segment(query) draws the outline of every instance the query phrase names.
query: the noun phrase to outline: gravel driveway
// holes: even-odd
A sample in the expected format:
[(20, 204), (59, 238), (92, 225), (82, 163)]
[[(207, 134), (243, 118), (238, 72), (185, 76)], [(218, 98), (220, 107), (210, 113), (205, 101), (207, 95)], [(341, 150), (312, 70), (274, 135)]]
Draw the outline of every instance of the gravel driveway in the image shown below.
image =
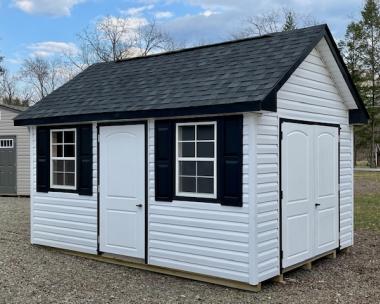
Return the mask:
[(0, 303), (202, 303), (380, 303), (380, 255), (378, 251), (380, 243), (380, 233), (362, 230), (356, 232), (356, 244), (352, 251), (339, 253), (336, 260), (323, 259), (313, 265), (313, 271), (299, 270), (285, 275), (285, 284), (271, 283), (264, 283), (262, 293), (252, 293), (148, 272), (94, 261), (68, 255), (41, 247), (29, 245), (29, 199), (0, 198)]

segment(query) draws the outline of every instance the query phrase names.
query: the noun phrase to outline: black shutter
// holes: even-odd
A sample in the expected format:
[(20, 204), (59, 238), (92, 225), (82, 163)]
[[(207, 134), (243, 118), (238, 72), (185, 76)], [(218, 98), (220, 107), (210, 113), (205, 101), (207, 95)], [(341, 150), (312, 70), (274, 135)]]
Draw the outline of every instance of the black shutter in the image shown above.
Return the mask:
[(218, 122), (218, 179), (218, 198), (222, 205), (237, 206), (242, 206), (242, 178), (243, 136), (243, 118), (240, 114), (239, 116), (227, 116), (219, 119)]
[(37, 188), (37, 192), (49, 192), (50, 176), (50, 129), (45, 127), (38, 127), (37, 130), (37, 160), (37, 182), (36, 180)]
[(173, 123), (170, 121), (156, 121), (155, 124), (155, 197), (157, 201), (172, 201), (173, 195), (173, 164), (174, 136)]
[(92, 195), (93, 179), (93, 141), (93, 134), (92, 125), (82, 125), (77, 128), (77, 190), (80, 195)]

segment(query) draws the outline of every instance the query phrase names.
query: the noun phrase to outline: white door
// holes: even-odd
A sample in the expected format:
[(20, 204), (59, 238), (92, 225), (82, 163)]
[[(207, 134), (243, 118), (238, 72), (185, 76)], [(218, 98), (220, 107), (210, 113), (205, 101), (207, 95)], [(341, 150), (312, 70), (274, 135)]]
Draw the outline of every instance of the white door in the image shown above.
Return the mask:
[(322, 253), (338, 247), (338, 136), (338, 129), (334, 127), (292, 123), (282, 123), (282, 129), (283, 135), (281, 148), (282, 152), (281, 160), (282, 168), (281, 181), (283, 194), (282, 205), (282, 244), (283, 258), (282, 262), (283, 268), (291, 266), (309, 259)]
[(313, 238), (314, 219), (313, 214), (314, 204), (313, 200), (314, 164), (312, 156), (313, 140), (313, 126), (287, 123), (283, 123), (282, 128), (283, 135), (282, 148), (282, 157), (281, 161), (282, 167), (281, 183), (283, 191), (282, 210), (282, 236), (283, 268), (299, 263), (312, 257), (313, 253)]
[(100, 127), (100, 149), (99, 153), (100, 163), (100, 220), (99, 248), (101, 252), (123, 255), (138, 258), (144, 258), (145, 252), (145, 134), (144, 125), (120, 125), (118, 126), (110, 126)]
[(339, 244), (339, 214), (338, 210), (339, 206), (338, 185), (338, 140), (338, 129), (333, 127), (319, 126), (315, 126), (315, 141), (314, 145), (316, 170), (315, 171), (315, 248), (314, 254), (318, 255), (327, 251), (337, 248)]

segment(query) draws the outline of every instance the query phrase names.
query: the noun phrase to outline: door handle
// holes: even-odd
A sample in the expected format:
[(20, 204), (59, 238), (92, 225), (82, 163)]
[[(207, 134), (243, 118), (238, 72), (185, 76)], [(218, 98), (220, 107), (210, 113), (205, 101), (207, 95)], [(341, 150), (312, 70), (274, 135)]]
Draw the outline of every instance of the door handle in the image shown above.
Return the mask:
[(137, 204), (136, 207), (140, 207), (139, 208), (143, 207), (143, 204)]
[(320, 205), (320, 203), (315, 203), (315, 207), (321, 206)]

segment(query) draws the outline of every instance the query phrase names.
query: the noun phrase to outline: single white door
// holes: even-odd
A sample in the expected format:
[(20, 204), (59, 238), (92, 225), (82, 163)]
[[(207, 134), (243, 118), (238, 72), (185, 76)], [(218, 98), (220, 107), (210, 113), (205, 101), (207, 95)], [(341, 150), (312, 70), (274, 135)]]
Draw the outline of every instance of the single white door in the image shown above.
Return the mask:
[(338, 169), (338, 156), (339, 136), (337, 127), (291, 123), (282, 123), (283, 136), (282, 143), (282, 155), (281, 160), (282, 168), (281, 181), (283, 194), (282, 205), (282, 244), (283, 258), (282, 262), (283, 268), (291, 266), (338, 247), (339, 222)]
[(314, 126), (315, 136), (314, 148), (315, 156), (315, 230), (315, 250), (314, 255), (318, 255), (338, 247), (339, 243), (339, 214), (338, 209), (339, 205), (338, 186), (338, 150), (339, 140), (338, 129), (333, 127), (319, 126)]
[(290, 123), (283, 123), (282, 128), (283, 135), (282, 146), (282, 156), (281, 160), (282, 168), (281, 182), (283, 191), (282, 210), (282, 235), (283, 267), (285, 268), (311, 258), (313, 255), (313, 232), (314, 223), (313, 210), (314, 206), (313, 199), (314, 165), (312, 156), (313, 138), (313, 126)]
[(101, 252), (111, 253), (121, 255), (138, 258), (144, 258), (145, 252), (145, 134), (144, 125), (121, 125), (117, 126), (110, 126), (100, 127), (100, 149), (99, 153), (100, 163), (100, 227), (99, 244)]

